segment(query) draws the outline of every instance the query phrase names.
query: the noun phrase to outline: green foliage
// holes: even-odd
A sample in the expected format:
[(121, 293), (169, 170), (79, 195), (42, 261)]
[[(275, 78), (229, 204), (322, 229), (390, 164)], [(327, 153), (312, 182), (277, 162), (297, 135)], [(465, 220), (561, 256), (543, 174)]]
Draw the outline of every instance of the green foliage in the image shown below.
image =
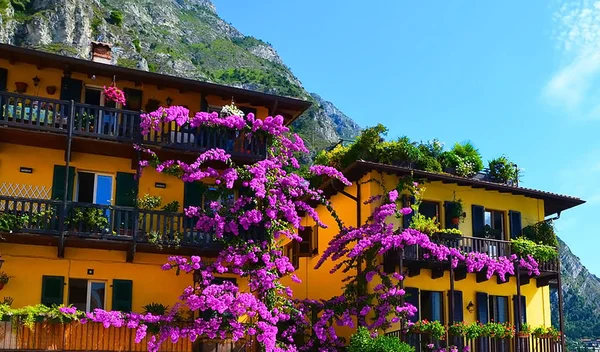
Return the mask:
[(9, 296), (7, 297), (3, 297), (3, 299), (1, 303), (0, 304), (3, 305), (12, 306), (13, 302), (14, 302), (14, 298), (13, 298)]
[[(146, 234), (148, 243), (154, 245), (161, 250), (166, 247), (169, 248), (176, 248), (176, 249), (180, 247), (180, 243), (183, 237), (183, 236), (180, 232), (176, 231), (171, 236), (165, 235), (157, 231), (151, 231)], [(164, 228), (171, 228), (168, 224)]]
[(10, 305), (5, 298), (4, 302), (0, 306), (0, 320), (6, 321), (8, 317), (16, 327), (18, 318), (20, 323), (30, 329), (33, 329), (36, 322), (41, 322), (46, 321), (52, 323), (67, 323), (78, 320), (85, 317), (85, 313), (78, 310), (75, 314), (61, 313), (60, 308), (68, 306), (63, 305), (50, 307), (40, 304), (18, 308), (11, 308)]
[(430, 236), (438, 232), (439, 232), (439, 226), (435, 218), (429, 218), (419, 213), (413, 215), (411, 222), (409, 227), (419, 231)]
[(547, 262), (557, 258), (558, 256), (558, 252), (556, 248), (551, 246), (538, 244), (534, 242), (523, 237), (519, 237), (519, 238), (511, 240), (511, 246), (513, 253), (523, 257), (530, 255), (538, 261)]
[(22, 227), (23, 223), (20, 217), (18, 217), (15, 215), (7, 213), (1, 213), (0, 216), (0, 232), (10, 232), (15, 231), (20, 228)]
[[(14, 8), (15, 12), (27, 12), (30, 4), (30, 0), (10, 0), (10, 2)], [(4, 1), (0, 6), (4, 6), (3, 5), (8, 3), (8, 1)]]
[(350, 352), (414, 352), (414, 348), (402, 342), (396, 337), (379, 335), (372, 337), (369, 331), (364, 327), (359, 327), (357, 332), (351, 336), (347, 351)]
[(410, 331), (416, 333), (422, 333), (429, 334), (433, 340), (439, 340), (443, 338), (446, 333), (446, 329), (444, 325), (439, 321), (434, 321), (420, 320), (410, 327)]
[(554, 225), (552, 221), (543, 221), (537, 223), (533, 225), (526, 226), (523, 230), (523, 236), (528, 239), (537, 243), (554, 247), (558, 247), (558, 241), (555, 232)]
[(153, 302), (148, 304), (143, 307), (144, 314), (146, 314), (150, 313), (150, 314), (163, 316), (168, 311), (169, 307), (159, 303), (158, 303)]
[(141, 43), (139, 39), (140, 38), (137, 38), (133, 39), (132, 43), (137, 53), (141, 53)]
[(137, 60), (123, 57), (119, 57), (117, 60), (117, 65), (123, 67), (135, 69), (138, 67), (138, 63)]
[(521, 173), (517, 166), (506, 157), (502, 156), (497, 158), (493, 159), (488, 162), (489, 174), (492, 180), (499, 182), (508, 183), (518, 183), (521, 175)]
[(65, 220), (65, 224), (71, 225), (75, 228), (77, 228), (81, 225), (84, 231), (97, 230), (105, 230), (108, 226), (108, 219), (106, 215), (104, 210), (99, 208), (74, 208), (69, 214)]
[(157, 208), (161, 206), (162, 202), (162, 198), (159, 196), (152, 196), (146, 193), (142, 197), (138, 198), (137, 203), (138, 208), (144, 210), (152, 210)]
[(439, 229), (437, 233), (440, 234), (451, 235), (462, 236), (463, 234), (461, 230), (453, 228), (449, 228), (451, 229)]
[(10, 278), (12, 277), (8, 275), (8, 274), (3, 271), (0, 271), (0, 283), (2, 284), (6, 284), (8, 283)]
[(110, 12), (109, 22), (112, 24), (119, 27), (122, 26), (123, 22), (123, 15), (121, 11), (117, 10), (114, 10)]
[(162, 210), (166, 212), (177, 212), (179, 211), (180, 203), (176, 200), (173, 201), (166, 204), (162, 207)]
[(451, 152), (455, 154), (459, 161), (459, 163), (453, 166), (457, 168), (457, 173), (460, 168), (469, 171), (458, 175), (468, 177), (480, 171), (483, 170), (483, 161), (478, 149), (475, 148), (472, 143), (468, 142), (462, 143), (455, 143)]

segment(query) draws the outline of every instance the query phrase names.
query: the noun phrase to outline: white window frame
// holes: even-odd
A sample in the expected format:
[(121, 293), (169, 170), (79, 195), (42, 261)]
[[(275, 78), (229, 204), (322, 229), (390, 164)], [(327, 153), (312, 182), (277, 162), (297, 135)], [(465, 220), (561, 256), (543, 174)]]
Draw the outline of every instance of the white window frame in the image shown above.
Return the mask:
[(90, 312), (91, 304), (92, 287), (92, 283), (100, 283), (104, 285), (103, 309), (106, 309), (106, 301), (107, 289), (107, 285), (106, 281), (96, 280), (87, 280), (87, 285), (86, 306), (86, 312)]
[[(100, 105), (98, 106), (104, 107), (106, 103), (106, 97), (104, 93), (104, 88), (101, 86), (94, 85), (90, 85), (86, 84), (84, 87), (84, 92), (83, 90), (84, 98), (85, 101), (85, 93), (86, 89), (95, 90), (101, 91), (100, 92)], [(115, 103), (115, 108), (117, 109), (121, 109), (122, 107), (120, 103)]]

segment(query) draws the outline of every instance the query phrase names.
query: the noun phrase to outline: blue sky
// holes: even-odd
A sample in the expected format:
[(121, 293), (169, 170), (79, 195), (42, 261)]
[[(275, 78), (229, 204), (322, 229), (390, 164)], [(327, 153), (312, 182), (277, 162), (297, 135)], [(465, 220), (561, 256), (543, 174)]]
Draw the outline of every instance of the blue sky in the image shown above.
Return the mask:
[(557, 224), (559, 234), (592, 272), (600, 276), (599, 235), (595, 222), (600, 212), (600, 25), (600, 1), (505, 1), (501, 2), (447, 1), (414, 2), (394, 1), (305, 0), (301, 1), (259, 0), (214, 0), (219, 15), (244, 33), (271, 43), (307, 89), (331, 101), (363, 127), (380, 122), (389, 127), (391, 137), (406, 135), (416, 140), (441, 139), (448, 146), (457, 141), (471, 140), (480, 150), (485, 160), (504, 154), (524, 169), (523, 186), (582, 197), (588, 203), (564, 212)]

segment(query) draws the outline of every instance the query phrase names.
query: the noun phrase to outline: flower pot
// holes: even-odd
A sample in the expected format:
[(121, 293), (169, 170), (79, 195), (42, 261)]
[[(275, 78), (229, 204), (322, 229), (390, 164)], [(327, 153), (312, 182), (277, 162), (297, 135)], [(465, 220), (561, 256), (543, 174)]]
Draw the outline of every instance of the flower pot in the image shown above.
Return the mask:
[(519, 338), (526, 338), (530, 336), (530, 333), (526, 332), (519, 332), (518, 335)]
[(53, 85), (49, 86), (46, 87), (46, 92), (50, 95), (51, 95), (55, 94), (57, 87)]
[(0, 290), (2, 290), (5, 284), (5, 283), (0, 282)]
[(451, 221), (453, 225), (458, 225), (460, 221), (460, 218), (456, 217), (457, 218), (452, 218)]
[(20, 93), (25, 93), (27, 89), (28, 85), (27, 83), (23, 82), (15, 82), (17, 92)]

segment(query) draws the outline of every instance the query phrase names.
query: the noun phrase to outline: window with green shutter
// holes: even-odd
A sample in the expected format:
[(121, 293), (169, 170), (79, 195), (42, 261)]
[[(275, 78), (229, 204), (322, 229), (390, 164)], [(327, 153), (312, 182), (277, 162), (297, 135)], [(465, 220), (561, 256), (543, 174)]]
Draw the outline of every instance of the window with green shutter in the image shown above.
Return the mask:
[(200, 182), (188, 182), (184, 184), (184, 208), (191, 206), (202, 206), (203, 200), (203, 195), (207, 187), (206, 185)]
[(114, 279), (112, 286), (112, 310), (128, 312), (132, 311), (132, 300), (133, 294), (132, 290), (133, 282), (130, 280), (124, 280)]
[(3, 68), (0, 68), (0, 91), (6, 91), (7, 87), (7, 84), (8, 70)]
[(472, 219), (472, 223), (473, 237), (481, 238), (485, 237), (485, 207), (478, 205), (472, 205), (472, 213), (471, 217)]
[(135, 174), (131, 173), (117, 172), (116, 177), (116, 200), (115, 204), (118, 206), (134, 207), (136, 202), (137, 194), (137, 184), (135, 178)]
[(520, 236), (521, 236), (522, 230), (522, 221), (521, 214), (520, 212), (511, 210), (510, 212), (509, 210), (509, 222), (510, 232), (511, 238), (516, 238)]
[(63, 304), (64, 290), (64, 276), (42, 276), (42, 287), (41, 304), (48, 306), (59, 305)]
[[(450, 323), (457, 322), (461, 322), (464, 320), (463, 303), (463, 295), (462, 291), (454, 290), (454, 298), (452, 306), (453, 312), (449, 311), (449, 316), (451, 320)], [(450, 302), (451, 298), (450, 291), (448, 291), (448, 306), (450, 309)]]
[[(64, 188), (65, 184), (66, 171), (66, 167), (63, 165), (54, 165), (53, 181), (52, 188), (52, 193), (51, 198), (54, 199), (63, 200), (65, 191)], [(75, 167), (69, 167), (68, 184), (67, 200), (73, 200), (73, 188), (75, 173)]]

